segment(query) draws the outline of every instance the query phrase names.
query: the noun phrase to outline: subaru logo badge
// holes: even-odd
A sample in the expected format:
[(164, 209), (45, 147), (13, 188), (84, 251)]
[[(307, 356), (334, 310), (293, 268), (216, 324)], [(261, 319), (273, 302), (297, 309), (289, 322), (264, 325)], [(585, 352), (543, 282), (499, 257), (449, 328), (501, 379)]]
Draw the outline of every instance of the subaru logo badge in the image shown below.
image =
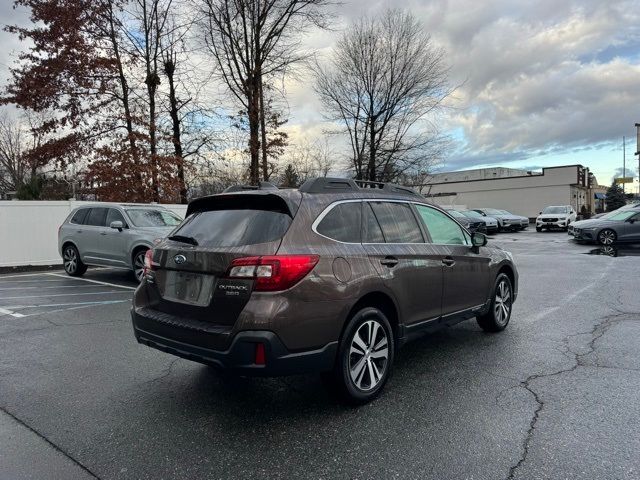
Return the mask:
[(177, 264), (181, 264), (185, 263), (187, 259), (186, 258), (184, 255), (180, 254), (174, 257), (174, 262)]

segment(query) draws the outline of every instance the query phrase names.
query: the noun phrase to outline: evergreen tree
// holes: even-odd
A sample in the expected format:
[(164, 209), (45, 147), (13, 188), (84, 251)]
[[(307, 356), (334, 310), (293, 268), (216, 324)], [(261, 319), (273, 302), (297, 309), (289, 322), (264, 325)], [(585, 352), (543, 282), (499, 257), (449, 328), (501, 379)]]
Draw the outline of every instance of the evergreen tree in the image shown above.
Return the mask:
[(622, 189), (620, 185), (614, 182), (607, 190), (606, 195), (606, 211), (609, 212), (618, 209), (626, 204), (625, 196)]

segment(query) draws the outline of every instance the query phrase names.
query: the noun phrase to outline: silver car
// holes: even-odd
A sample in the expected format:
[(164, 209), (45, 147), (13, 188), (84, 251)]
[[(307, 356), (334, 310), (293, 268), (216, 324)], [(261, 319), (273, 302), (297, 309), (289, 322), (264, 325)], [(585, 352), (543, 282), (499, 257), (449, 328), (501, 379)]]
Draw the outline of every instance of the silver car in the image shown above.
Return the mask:
[(621, 209), (598, 219), (593, 219), (575, 222), (574, 227), (571, 232), (576, 240), (588, 242), (596, 242), (605, 246), (609, 246), (616, 243), (629, 242), (640, 242), (640, 211), (637, 209)]
[(64, 269), (69, 276), (82, 276), (89, 265), (114, 267), (132, 270), (138, 280), (142, 278), (146, 253), (155, 243), (169, 234), (182, 220), (178, 215), (163, 207), (155, 205), (149, 206), (118, 204), (102, 204), (98, 205), (84, 205), (73, 210), (60, 227), (58, 233), (58, 250), (63, 259)]

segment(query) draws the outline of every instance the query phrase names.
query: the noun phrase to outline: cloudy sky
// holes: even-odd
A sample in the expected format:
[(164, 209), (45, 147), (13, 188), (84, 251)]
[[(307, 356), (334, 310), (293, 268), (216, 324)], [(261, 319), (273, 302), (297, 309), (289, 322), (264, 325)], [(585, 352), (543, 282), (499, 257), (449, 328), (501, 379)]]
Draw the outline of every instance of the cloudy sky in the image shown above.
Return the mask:
[[(445, 164), (445, 171), (496, 165), (532, 169), (555, 165), (580, 163), (591, 168), (601, 183), (608, 183), (622, 164), (622, 137), (627, 136), (627, 162), (637, 173), (637, 161), (634, 122), (640, 122), (640, 0), (481, 0), (346, 0), (336, 8), (335, 30), (330, 32), (310, 31), (305, 39), (305, 46), (318, 51), (320, 55), (328, 53), (342, 29), (359, 16), (380, 13), (389, 7), (409, 9), (423, 22), (436, 44), (446, 49), (453, 85), (460, 85), (440, 123), (455, 141)], [(290, 116), (288, 128), (293, 138), (313, 138), (325, 128), (320, 106), (309, 86), (309, 78), (288, 84)], [(0, 82), (7, 78), (6, 67), (20, 45), (5, 32), (0, 37)], [(8, 0), (0, 1), (0, 23), (24, 22), (24, 13), (10, 9)]]

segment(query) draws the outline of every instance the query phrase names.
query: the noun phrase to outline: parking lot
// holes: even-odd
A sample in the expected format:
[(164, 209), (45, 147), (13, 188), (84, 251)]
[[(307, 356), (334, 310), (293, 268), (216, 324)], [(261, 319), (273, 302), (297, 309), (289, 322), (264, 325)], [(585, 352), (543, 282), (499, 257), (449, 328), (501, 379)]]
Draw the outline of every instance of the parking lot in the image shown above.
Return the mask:
[(83, 278), (69, 278), (61, 271), (0, 275), (0, 478), (379, 478), (490, 479), (583, 478), (640, 479), (640, 297), (637, 293), (640, 258), (634, 248), (603, 252), (593, 246), (574, 244), (564, 232), (537, 232), (530, 230), (493, 236), (489, 241), (513, 252), (520, 274), (520, 290), (509, 327), (501, 334), (487, 335), (472, 320), (408, 344), (398, 355), (393, 376), (380, 399), (358, 409), (338, 404), (316, 376), (264, 379), (224, 378), (209, 368), (136, 344), (131, 329), (129, 310), (134, 283), (127, 272), (91, 268)]

